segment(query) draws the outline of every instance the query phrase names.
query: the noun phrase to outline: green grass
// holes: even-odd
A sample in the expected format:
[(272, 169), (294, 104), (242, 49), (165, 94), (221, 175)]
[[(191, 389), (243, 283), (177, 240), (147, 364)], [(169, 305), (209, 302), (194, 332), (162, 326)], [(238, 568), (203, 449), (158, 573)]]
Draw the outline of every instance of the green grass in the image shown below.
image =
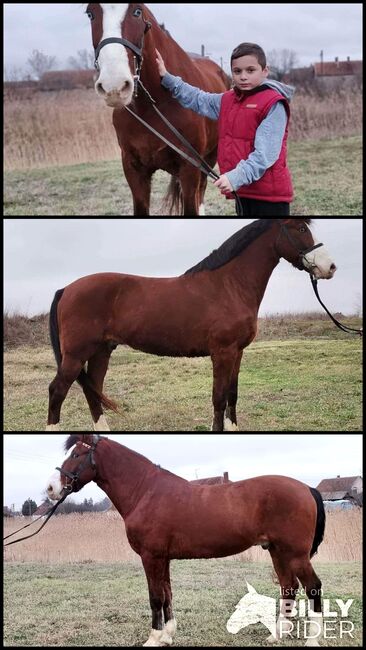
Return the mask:
[[(131, 193), (123, 173), (120, 160), (115, 161), (54, 167), (24, 171), (5, 172), (4, 216), (91, 216), (116, 216), (133, 214)], [(289, 143), (289, 167), (292, 172), (295, 190), (295, 200), (291, 209), (293, 216), (362, 215), (362, 139), (360, 135), (328, 140), (311, 140)], [(235, 214), (234, 202), (225, 200), (209, 180), (206, 195), (206, 215), (227, 216)], [(171, 176), (160, 170), (154, 177), (152, 195), (151, 215), (162, 215), (162, 203)]]
[[(151, 625), (151, 617), (145, 575), (139, 564), (87, 564), (50, 565), (5, 564), (4, 645), (9, 646), (140, 646), (147, 640)], [(201, 560), (197, 561), (173, 561), (171, 569), (174, 608), (178, 626), (175, 642), (176, 646), (231, 646), (235, 647), (266, 646), (267, 629), (260, 624), (252, 625), (234, 636), (226, 631), (226, 622), (240, 599), (246, 594), (246, 580), (262, 594), (278, 598), (278, 586), (272, 582), (272, 565), (260, 563), (250, 563), (234, 560)], [(324, 597), (331, 598), (354, 599), (349, 615), (355, 626), (354, 638), (344, 641), (339, 638), (339, 624), (335, 626), (335, 639), (323, 640), (322, 646), (362, 646), (362, 580), (360, 563), (353, 563), (317, 564), (316, 570), (323, 582)], [(287, 647), (304, 646), (303, 640), (295, 639), (278, 644)]]
[[(254, 344), (245, 351), (241, 370), (238, 407), (239, 427), (240, 431), (362, 431), (362, 384), (360, 339), (262, 341)], [(121, 413), (106, 415), (113, 431), (209, 431), (212, 419), (211, 393), (212, 389), (212, 365), (210, 359), (174, 359), (149, 355), (120, 346), (113, 355), (105, 384), (105, 393), (117, 401), (121, 408)], [(48, 385), (55, 375), (54, 360), (50, 348), (26, 348), (20, 347), (5, 353), (4, 431), (40, 431), (45, 429), (48, 402)], [(61, 422), (65, 431), (74, 430), (87, 431), (91, 429), (91, 418), (84, 395), (78, 385), (73, 385), (63, 405)]]

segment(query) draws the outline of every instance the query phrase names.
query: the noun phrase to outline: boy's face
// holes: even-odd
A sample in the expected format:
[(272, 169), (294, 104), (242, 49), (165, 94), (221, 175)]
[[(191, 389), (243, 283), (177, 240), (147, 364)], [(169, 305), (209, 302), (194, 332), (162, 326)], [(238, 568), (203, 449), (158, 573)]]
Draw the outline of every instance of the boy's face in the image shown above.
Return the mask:
[(263, 69), (254, 55), (246, 55), (233, 60), (232, 65), (232, 73), (234, 85), (241, 91), (248, 91), (258, 86), (268, 77), (269, 71), (268, 65)]

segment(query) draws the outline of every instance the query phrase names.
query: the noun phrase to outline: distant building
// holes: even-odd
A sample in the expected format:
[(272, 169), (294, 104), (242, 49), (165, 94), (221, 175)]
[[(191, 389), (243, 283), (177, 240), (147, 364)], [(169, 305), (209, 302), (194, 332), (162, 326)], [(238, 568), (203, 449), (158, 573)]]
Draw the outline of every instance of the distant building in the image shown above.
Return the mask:
[(318, 490), (321, 494), (324, 502), (346, 509), (347, 509), (347, 502), (349, 508), (353, 505), (362, 506), (363, 496), (363, 480), (361, 476), (347, 477), (338, 476), (334, 478), (323, 479), (317, 487)]
[(193, 484), (206, 485), (214, 485), (218, 484), (231, 483), (228, 472), (223, 472), (225, 473), (221, 476), (211, 477), (202, 479), (198, 479), (191, 481), (189, 481)]
[(351, 61), (349, 56), (346, 61), (340, 61), (337, 56), (334, 61), (325, 61), (321, 59), (321, 61), (307, 67), (292, 69), (289, 73), (285, 74), (282, 80), (286, 83), (299, 84), (299, 85), (307, 83), (316, 82), (328, 90), (335, 88), (342, 84), (342, 86), (350, 86), (354, 85), (355, 81), (361, 81), (363, 74), (363, 64), (362, 60)]

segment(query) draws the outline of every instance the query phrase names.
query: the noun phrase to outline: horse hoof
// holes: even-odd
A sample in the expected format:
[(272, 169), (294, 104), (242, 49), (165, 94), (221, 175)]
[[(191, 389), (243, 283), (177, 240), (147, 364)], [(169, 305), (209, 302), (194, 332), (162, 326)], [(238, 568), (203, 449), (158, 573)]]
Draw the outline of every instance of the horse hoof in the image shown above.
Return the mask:
[(271, 635), (266, 638), (266, 642), (269, 643), (275, 644), (278, 643), (278, 639), (271, 634)]
[(230, 419), (225, 417), (224, 424), (224, 431), (237, 431), (239, 430), (237, 425), (233, 423)]
[(156, 630), (152, 629), (149, 638), (145, 644), (143, 644), (143, 647), (161, 647), (172, 646), (173, 640), (169, 634), (164, 630)]

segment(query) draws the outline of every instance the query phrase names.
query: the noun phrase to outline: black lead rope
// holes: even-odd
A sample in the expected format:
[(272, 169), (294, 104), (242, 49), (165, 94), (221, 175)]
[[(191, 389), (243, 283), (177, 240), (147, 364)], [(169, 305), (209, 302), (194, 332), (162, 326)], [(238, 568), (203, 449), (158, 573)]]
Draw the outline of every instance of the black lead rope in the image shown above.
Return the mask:
[(32, 537), (39, 533), (49, 520), (52, 516), (61, 503), (66, 499), (70, 492), (68, 491), (62, 498), (43, 515), (42, 515), (35, 520), (17, 530), (2, 539), (5, 540), (35, 523), (40, 519), (46, 515), (48, 515), (47, 518), (38, 530), (34, 533), (21, 538), (3, 545), (5, 547), (11, 545)]
[(319, 302), (328, 315), (334, 323), (338, 328), (346, 333), (351, 334), (357, 334), (362, 337), (363, 335), (363, 328), (359, 329), (355, 329), (345, 325), (341, 324), (330, 312), (322, 301), (319, 294), (318, 287), (318, 280), (314, 276), (310, 276), (313, 288), (316, 296)]

